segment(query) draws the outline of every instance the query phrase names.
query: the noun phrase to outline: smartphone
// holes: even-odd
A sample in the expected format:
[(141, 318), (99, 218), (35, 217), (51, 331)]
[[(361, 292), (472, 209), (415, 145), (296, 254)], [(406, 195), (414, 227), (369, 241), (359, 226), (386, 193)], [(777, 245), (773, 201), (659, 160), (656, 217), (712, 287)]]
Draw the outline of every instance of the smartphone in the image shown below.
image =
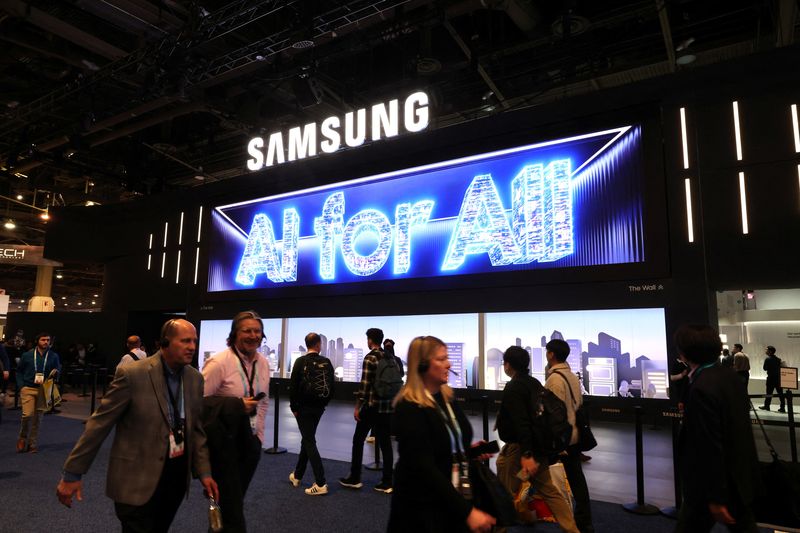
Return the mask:
[(499, 452), (499, 446), (497, 441), (494, 440), (489, 442), (485, 442), (476, 446), (469, 448), (468, 452), (467, 452), (470, 458), (474, 458), (484, 454), (494, 454)]
[(259, 393), (253, 398), (255, 401), (259, 401), (266, 397), (266, 392), (263, 392), (263, 391)]

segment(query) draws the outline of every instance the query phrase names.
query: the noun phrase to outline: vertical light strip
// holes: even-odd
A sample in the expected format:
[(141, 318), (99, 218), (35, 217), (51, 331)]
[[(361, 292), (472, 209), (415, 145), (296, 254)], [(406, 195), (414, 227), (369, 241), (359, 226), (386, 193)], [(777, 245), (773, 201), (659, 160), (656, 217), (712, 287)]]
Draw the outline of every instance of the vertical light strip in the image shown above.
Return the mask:
[(179, 232), (178, 245), (180, 246), (182, 243), (182, 236), (184, 221), (184, 212), (181, 212), (180, 219)]
[(686, 119), (685, 112), (685, 108), (681, 107), (680, 109), (681, 129), (682, 146), (683, 154), (683, 161), (684, 169), (689, 169), (688, 145), (687, 138)]
[(738, 101), (733, 101), (733, 110), (734, 122), (735, 134), (736, 154), (738, 162), (743, 160), (742, 149), (740, 127), (739, 112), (738, 105)]
[(688, 240), (691, 244), (694, 242), (693, 219), (692, 205), (691, 190), (691, 182), (689, 178), (685, 178), (685, 183), (686, 209), (687, 216), (687, 220)]
[(749, 232), (748, 224), (747, 205), (745, 182), (745, 177), (744, 172), (739, 172), (739, 181), (740, 197), (741, 207), (742, 229), (742, 234), (748, 234)]
[(797, 165), (798, 175), (798, 190), (800, 193), (800, 164)]
[(800, 153), (800, 128), (798, 125), (798, 118), (797, 105), (792, 103), (791, 108), (792, 121), (793, 129), (793, 134), (795, 149), (796, 153)]
[(168, 226), (168, 222), (165, 222), (164, 236), (163, 241), (163, 247), (166, 247), (167, 245)]
[(197, 247), (196, 250), (195, 266), (194, 273), (194, 285), (196, 285), (198, 280), (198, 276), (199, 256), (199, 247)]
[(176, 275), (175, 283), (178, 284), (179, 282), (180, 271), (181, 259), (181, 250), (178, 250), (177, 260)]
[(161, 274), (161, 278), (164, 278), (165, 274), (165, 267), (166, 255), (166, 251), (163, 251), (162, 254), (162, 259)]
[(152, 232), (149, 236), (148, 256), (147, 271), (151, 270), (152, 250), (153, 240), (153, 236)]
[(198, 220), (197, 241), (197, 243), (199, 243), (201, 239), (202, 220), (203, 212), (203, 206), (200, 206)]

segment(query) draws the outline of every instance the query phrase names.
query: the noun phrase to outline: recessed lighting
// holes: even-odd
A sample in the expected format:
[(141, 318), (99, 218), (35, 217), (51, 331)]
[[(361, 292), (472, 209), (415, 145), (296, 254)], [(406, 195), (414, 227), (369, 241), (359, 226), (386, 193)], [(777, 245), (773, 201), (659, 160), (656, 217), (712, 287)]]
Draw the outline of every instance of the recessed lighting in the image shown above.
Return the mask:
[(78, 302), (77, 305), (80, 306), (82, 305), (82, 302)]
[(97, 298), (99, 295), (98, 294), (94, 294), (93, 297)]
[(63, 278), (63, 274), (59, 273), (55, 275), (57, 279), (61, 279)]
[(44, 212), (40, 214), (40, 218), (45, 221), (50, 219), (50, 217), (48, 212)]
[(93, 305), (97, 304), (96, 303), (96, 301), (92, 300), (91, 303)]
[(17, 194), (16, 197), (17, 200), (23, 200), (24, 196), (21, 194)]
[(11, 230), (15, 229), (16, 225), (12, 219), (7, 219), (4, 225), (5, 228)]
[(68, 306), (69, 304), (68, 303), (64, 303), (64, 306)]
[(64, 300), (66, 299), (66, 296), (62, 296), (61, 299)]
[(26, 300), (22, 299), (21, 298), (20, 303), (25, 303), (25, 301)]

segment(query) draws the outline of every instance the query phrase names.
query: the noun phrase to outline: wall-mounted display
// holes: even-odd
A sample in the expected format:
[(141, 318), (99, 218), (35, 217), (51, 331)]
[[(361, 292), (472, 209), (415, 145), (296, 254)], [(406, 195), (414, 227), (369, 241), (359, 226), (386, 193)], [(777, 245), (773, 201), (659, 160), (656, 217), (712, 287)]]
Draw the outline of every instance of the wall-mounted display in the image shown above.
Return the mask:
[(296, 192), (216, 207), (212, 219), (208, 291), (221, 291), (505, 272), (536, 269), (638, 263), (646, 261), (644, 237), (644, 173), (640, 125), (621, 127), (422, 166)]
[[(230, 332), (231, 320), (202, 320), (200, 324), (198, 354), (198, 368), (202, 369), (206, 360), (215, 354), (227, 348), (226, 340)], [(269, 360), (270, 369), (273, 377), (279, 377), (281, 369), (280, 365), (281, 361), (280, 354), (282, 350), (281, 344), (282, 332), (282, 321), (279, 317), (270, 319), (262, 319), (264, 326), (264, 338), (258, 351)]]
[(547, 364), (545, 345), (552, 339), (563, 339), (570, 345), (570, 354), (567, 361), (573, 371), (579, 373), (586, 393), (592, 395), (630, 397), (667, 398), (668, 367), (664, 308), (630, 309), (497, 313), (486, 313), (485, 389), (502, 389), (508, 380), (503, 370), (502, 353), (511, 345), (521, 346), (531, 354), (531, 374), (544, 383), (545, 368)]

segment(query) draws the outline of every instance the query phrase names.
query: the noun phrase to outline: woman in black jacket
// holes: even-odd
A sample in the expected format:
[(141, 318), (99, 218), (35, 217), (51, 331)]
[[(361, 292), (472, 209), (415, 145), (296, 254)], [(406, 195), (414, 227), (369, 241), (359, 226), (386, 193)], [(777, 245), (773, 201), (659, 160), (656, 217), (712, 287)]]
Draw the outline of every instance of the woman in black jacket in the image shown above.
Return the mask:
[(399, 457), (395, 470), (395, 481), (388, 528), (388, 532), (489, 532), (496, 521), (493, 517), (473, 507), (462, 495), (461, 479), (465, 476), (466, 460), (465, 451), (470, 445), (472, 437), (471, 425), (457, 405), (452, 403), (453, 393), (447, 384), (450, 365), (445, 344), (437, 337), (416, 337), (409, 345), (407, 381), (395, 400), (395, 432), (398, 442)]

